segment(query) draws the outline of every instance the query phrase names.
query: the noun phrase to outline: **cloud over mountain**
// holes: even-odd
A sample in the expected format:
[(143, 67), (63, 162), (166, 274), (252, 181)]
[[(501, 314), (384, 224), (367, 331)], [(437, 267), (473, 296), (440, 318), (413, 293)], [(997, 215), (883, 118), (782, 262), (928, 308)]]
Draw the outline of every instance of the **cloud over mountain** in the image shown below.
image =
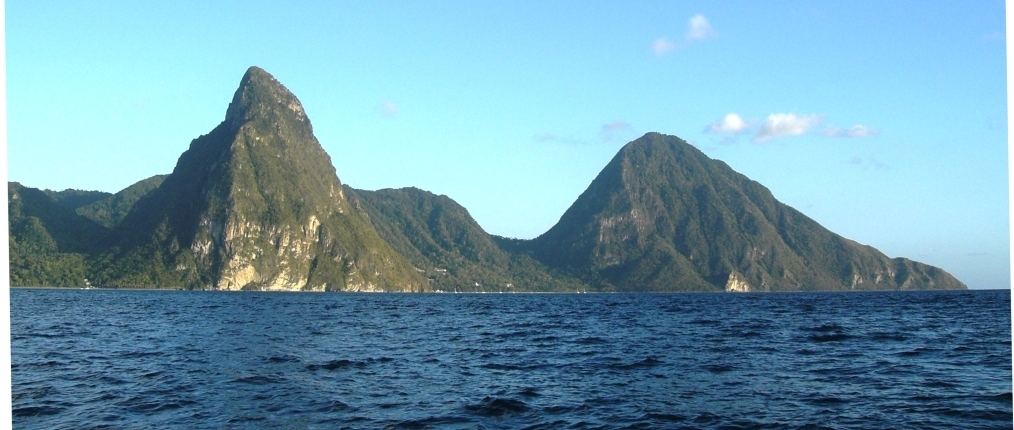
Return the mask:
[(724, 134), (736, 134), (744, 132), (748, 130), (750, 126), (748, 122), (744, 121), (737, 113), (729, 113), (722, 119), (707, 126), (704, 131), (705, 133)]
[[(756, 131), (752, 140), (756, 142), (764, 142), (778, 137), (803, 135), (820, 126), (824, 119), (824, 115), (798, 115), (794, 113), (771, 113), (758, 127), (756, 120), (751, 121), (745, 120), (736, 113), (728, 113), (723, 118), (705, 126), (703, 133), (725, 135), (723, 143), (734, 143), (736, 135), (746, 133), (756, 128)], [(853, 139), (874, 137), (879, 135), (879, 131), (861, 124), (857, 124), (847, 129), (843, 129), (835, 126), (827, 126), (819, 134), (824, 137)]]
[(822, 115), (806, 115), (798, 116), (793, 113), (775, 113), (769, 115), (763, 123), (755, 136), (754, 135), (753, 141), (762, 142), (778, 137), (801, 135), (806, 133), (811, 129), (819, 125), (822, 121)]

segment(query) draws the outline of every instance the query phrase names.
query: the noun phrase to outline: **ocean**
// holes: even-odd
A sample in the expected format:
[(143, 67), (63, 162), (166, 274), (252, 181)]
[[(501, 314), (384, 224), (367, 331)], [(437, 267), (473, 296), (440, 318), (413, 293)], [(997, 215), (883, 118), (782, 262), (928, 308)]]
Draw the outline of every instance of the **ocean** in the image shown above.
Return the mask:
[(817, 429), (880, 428), (1012, 428), (1011, 291), (724, 294), (355, 294), (11, 289), (12, 414), (15, 428), (83, 429), (88, 428), (320, 428), (510, 428), (546, 429), (639, 428)]

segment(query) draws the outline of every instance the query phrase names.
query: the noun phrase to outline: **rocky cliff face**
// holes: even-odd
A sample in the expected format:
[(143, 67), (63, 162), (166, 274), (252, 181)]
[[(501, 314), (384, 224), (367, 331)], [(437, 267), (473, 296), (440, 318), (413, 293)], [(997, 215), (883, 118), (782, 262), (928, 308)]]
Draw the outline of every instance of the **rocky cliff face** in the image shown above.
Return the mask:
[(232, 290), (248, 289), (271, 290), (412, 291), (426, 289), (425, 280), (378, 236), (363, 211), (350, 206), (329, 158), (313, 135), (311, 124), (297, 98), (265, 71), (252, 66), (244, 76), (228, 108), (224, 121), (207, 135), (197, 138), (180, 158), (175, 169), (154, 192), (139, 201), (117, 229), (124, 239), (102, 258), (108, 262), (99, 281), (107, 285), (150, 284), (154, 286), (176, 285), (185, 288)]
[(967, 288), (941, 269), (901, 258), (890, 259), (872, 247), (861, 245), (828, 231), (808, 217), (774, 199), (769, 190), (706, 155), (677, 137), (650, 133), (626, 145), (606, 167), (553, 228), (527, 245), (528, 250), (547, 265), (564, 269), (603, 289), (629, 291), (772, 291), (882, 289)]

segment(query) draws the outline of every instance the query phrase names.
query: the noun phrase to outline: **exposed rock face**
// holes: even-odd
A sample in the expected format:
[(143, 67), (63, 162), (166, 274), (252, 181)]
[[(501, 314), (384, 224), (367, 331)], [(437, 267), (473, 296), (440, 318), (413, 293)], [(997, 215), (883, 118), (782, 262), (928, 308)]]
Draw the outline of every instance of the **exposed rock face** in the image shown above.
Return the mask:
[(266, 72), (254, 66), (247, 71), (228, 108), (225, 120), (207, 135), (195, 139), (161, 186), (139, 202), (123, 222), (120, 230), (126, 241), (118, 244), (100, 281), (107, 285), (151, 284), (162, 287), (174, 285), (186, 288), (230, 290), (251, 289), (273, 290), (414, 291), (425, 289), (425, 280), (379, 237), (364, 213), (350, 206), (330, 160), (313, 135), (311, 124), (297, 98)]
[(748, 292), (753, 291), (751, 287), (737, 272), (731, 272), (729, 278), (724, 289), (725, 292)]
[(549, 231), (527, 244), (527, 248), (539, 261), (567, 271), (602, 289), (625, 291), (771, 291), (878, 289), (962, 289), (966, 286), (941, 269), (902, 258), (890, 259), (875, 249), (838, 236), (792, 208), (777, 201), (765, 187), (732, 170), (724, 162), (713, 160), (678, 137), (650, 133), (626, 145)]

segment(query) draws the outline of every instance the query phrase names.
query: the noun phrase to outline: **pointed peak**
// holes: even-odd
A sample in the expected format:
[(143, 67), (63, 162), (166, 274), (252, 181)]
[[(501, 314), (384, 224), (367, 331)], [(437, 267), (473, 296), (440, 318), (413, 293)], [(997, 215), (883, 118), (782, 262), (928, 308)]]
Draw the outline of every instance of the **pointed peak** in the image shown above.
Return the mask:
[(290, 111), (299, 121), (307, 121), (301, 102), (283, 85), (270, 74), (257, 66), (251, 66), (243, 76), (226, 113), (226, 121), (236, 128), (252, 118), (275, 110), (282, 111)]
[(292, 96), (288, 89), (283, 85), (268, 72), (256, 66), (251, 66), (244, 74), (240, 82), (239, 89), (257, 89), (263, 91), (282, 92)]
[(698, 158), (704, 157), (710, 160), (709, 157), (692, 144), (677, 136), (663, 134), (655, 132), (650, 132), (628, 143), (618, 151), (616, 158), (643, 157), (673, 156), (681, 158), (688, 156)]
[(261, 68), (256, 66), (250, 66), (244, 75), (242, 82), (246, 82), (252, 79), (268, 79), (272, 81), (276, 81), (273, 76)]
[(663, 134), (656, 132), (648, 132), (641, 137), (628, 143), (625, 147), (650, 146), (667, 146), (674, 147), (693, 146), (677, 136)]

